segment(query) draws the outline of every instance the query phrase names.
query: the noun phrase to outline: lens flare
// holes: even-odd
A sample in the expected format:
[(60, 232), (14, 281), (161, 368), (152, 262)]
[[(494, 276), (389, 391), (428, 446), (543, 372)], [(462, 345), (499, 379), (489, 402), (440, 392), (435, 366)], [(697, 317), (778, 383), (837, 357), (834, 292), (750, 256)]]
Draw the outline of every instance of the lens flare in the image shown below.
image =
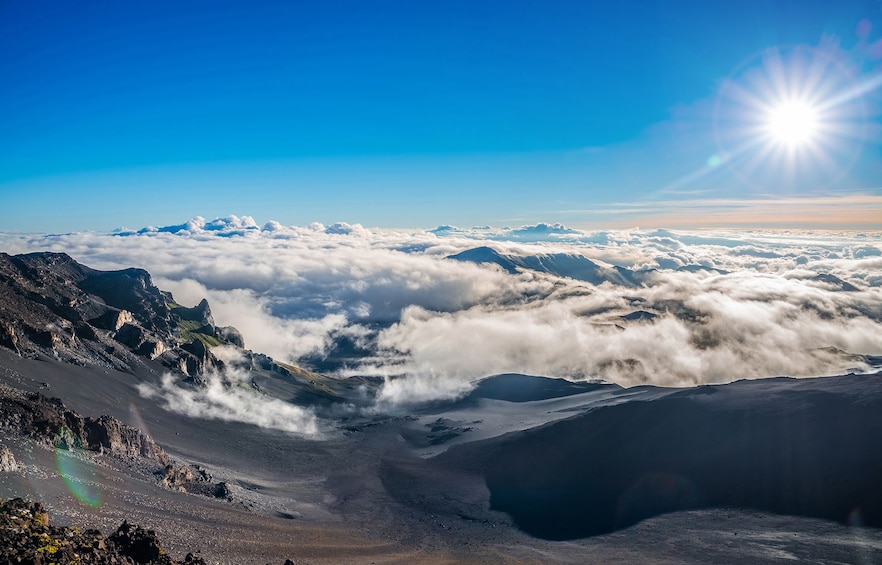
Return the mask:
[(79, 446), (76, 441), (71, 440), (70, 434), (61, 429), (56, 435), (54, 452), (59, 474), (70, 492), (78, 500), (89, 507), (99, 507), (101, 500), (101, 490), (88, 453)]

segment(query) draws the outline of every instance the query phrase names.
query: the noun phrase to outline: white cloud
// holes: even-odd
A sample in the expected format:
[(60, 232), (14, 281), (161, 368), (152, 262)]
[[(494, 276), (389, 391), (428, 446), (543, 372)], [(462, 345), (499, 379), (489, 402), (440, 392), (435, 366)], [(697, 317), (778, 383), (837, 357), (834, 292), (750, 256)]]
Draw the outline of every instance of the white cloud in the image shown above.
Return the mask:
[(205, 386), (191, 386), (181, 383), (178, 378), (170, 374), (164, 374), (159, 385), (144, 383), (138, 384), (138, 391), (143, 397), (160, 399), (167, 410), (196, 418), (240, 422), (317, 439), (326, 431), (313, 411), (284, 401), (269, 397), (249, 388), (242, 380), (243, 375), (238, 375), (233, 371), (228, 371), (224, 374), (210, 373), (205, 376)]

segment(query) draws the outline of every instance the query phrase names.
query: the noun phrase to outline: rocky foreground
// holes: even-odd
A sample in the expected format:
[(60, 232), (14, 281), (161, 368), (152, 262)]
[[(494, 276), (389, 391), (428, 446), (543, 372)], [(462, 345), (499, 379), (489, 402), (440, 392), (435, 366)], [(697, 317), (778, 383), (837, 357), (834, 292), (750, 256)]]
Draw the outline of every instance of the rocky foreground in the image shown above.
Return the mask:
[(66, 563), (116, 565), (151, 564), (162, 565), (188, 564), (205, 565), (205, 561), (189, 552), (181, 562), (168, 557), (154, 531), (124, 522), (112, 535), (105, 537), (100, 531), (92, 529), (81, 531), (74, 527), (61, 527), (50, 524), (48, 513), (41, 504), (18, 498), (0, 502), (0, 561), (11, 564), (38, 565), (53, 563)]
[[(84, 565), (206, 565), (205, 559), (188, 552), (182, 561), (173, 560), (164, 550), (155, 532), (124, 521), (114, 533), (106, 538), (99, 530), (89, 529), (82, 531), (75, 527), (63, 527), (52, 525), (48, 513), (42, 504), (18, 498), (0, 502), (0, 563), (34, 565), (74, 563)], [(284, 565), (294, 565), (291, 560), (286, 560)]]

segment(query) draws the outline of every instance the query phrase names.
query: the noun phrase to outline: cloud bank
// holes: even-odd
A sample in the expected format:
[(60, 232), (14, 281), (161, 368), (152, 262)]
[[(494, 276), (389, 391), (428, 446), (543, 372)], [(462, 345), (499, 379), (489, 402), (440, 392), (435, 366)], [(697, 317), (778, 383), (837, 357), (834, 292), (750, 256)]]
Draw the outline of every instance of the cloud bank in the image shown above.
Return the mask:
[[(239, 327), (248, 347), (288, 362), (307, 364), (340, 354), (342, 342), (357, 351), (336, 369), (341, 375), (366, 374), (388, 377), (381, 396), (389, 403), (459, 395), (474, 379), (502, 372), (519, 372), (579, 379), (603, 379), (629, 386), (643, 383), (676, 386), (780, 375), (809, 376), (868, 370), (866, 355), (882, 355), (882, 234), (876, 232), (767, 231), (687, 232), (664, 230), (583, 231), (556, 224), (503, 228), (442, 226), (433, 230), (378, 230), (349, 224), (290, 226), (233, 216), (209, 221), (199, 217), (179, 225), (106, 234), (92, 232), (38, 236), (0, 234), (0, 245), (9, 252), (60, 250), (95, 268), (143, 267), (150, 271), (159, 287), (172, 291), (179, 302), (190, 305), (207, 296), (219, 324)], [(502, 254), (544, 257), (551, 254), (581, 255), (603, 267), (634, 272), (641, 284), (630, 288), (610, 282), (595, 284), (528, 269), (507, 272), (498, 266), (446, 259), (451, 255), (485, 245)], [(215, 399), (179, 397), (193, 409)]]

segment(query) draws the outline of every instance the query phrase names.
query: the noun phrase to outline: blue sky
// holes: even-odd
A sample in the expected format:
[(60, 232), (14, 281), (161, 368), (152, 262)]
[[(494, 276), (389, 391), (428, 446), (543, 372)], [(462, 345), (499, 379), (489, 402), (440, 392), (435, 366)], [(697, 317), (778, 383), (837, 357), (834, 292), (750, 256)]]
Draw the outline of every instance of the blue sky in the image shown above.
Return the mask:
[[(649, 226), (882, 227), (879, 91), (874, 82), (882, 71), (882, 6), (876, 1), (816, 1), (414, 2), (252, 2), (0, 2), (0, 230), (55, 231), (171, 224), (191, 217), (242, 214), (294, 224), (341, 221), (388, 227), (430, 227), (440, 224), (503, 226), (554, 220), (581, 227)], [(785, 67), (824, 54), (822, 71), (833, 85), (824, 94), (851, 93), (828, 119), (845, 125), (812, 152), (787, 154), (779, 148), (738, 156), (737, 125), (757, 119), (728, 94), (727, 83), (763, 91), (750, 71), (768, 64), (770, 47)]]

